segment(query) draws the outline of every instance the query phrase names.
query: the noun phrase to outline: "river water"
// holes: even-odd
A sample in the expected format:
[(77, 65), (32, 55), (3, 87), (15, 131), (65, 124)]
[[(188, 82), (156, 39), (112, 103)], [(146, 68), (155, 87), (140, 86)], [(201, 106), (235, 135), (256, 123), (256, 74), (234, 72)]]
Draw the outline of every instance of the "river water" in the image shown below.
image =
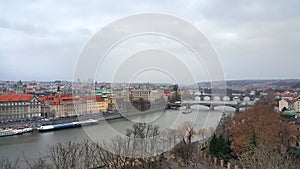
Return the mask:
[(229, 107), (216, 107), (214, 111), (209, 111), (205, 106), (193, 107), (193, 112), (188, 114), (182, 114), (182, 111), (178, 110), (168, 110), (164, 112), (158, 112), (134, 116), (127, 118), (116, 119), (107, 121), (101, 121), (99, 124), (91, 126), (86, 126), (83, 128), (74, 128), (40, 133), (36, 131), (26, 134), (0, 138), (0, 157), (5, 157), (15, 161), (18, 157), (22, 158), (23, 154), (31, 158), (35, 158), (46, 152), (48, 147), (56, 144), (59, 142), (65, 142), (71, 140), (75, 140), (80, 142), (86, 139), (94, 141), (108, 140), (116, 135), (124, 135), (127, 128), (130, 128), (136, 122), (145, 122), (149, 124), (158, 125), (161, 131), (168, 128), (175, 129), (185, 121), (190, 121), (194, 122), (195, 129), (214, 127), (217, 125), (225, 108), (225, 112), (232, 112), (235, 110)]

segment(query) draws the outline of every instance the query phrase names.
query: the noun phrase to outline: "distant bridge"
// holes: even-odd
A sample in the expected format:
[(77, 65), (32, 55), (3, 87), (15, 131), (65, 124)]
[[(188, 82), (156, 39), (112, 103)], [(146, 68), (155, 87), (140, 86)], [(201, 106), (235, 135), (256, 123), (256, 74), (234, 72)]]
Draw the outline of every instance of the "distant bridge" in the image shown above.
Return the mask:
[(194, 105), (201, 105), (209, 107), (210, 110), (214, 110), (214, 107), (219, 106), (228, 106), (232, 107), (236, 109), (236, 112), (239, 112), (239, 109), (243, 107), (252, 106), (254, 105), (255, 101), (222, 101), (210, 100), (206, 101), (200, 100), (184, 100), (179, 103), (169, 103), (167, 104), (167, 108), (176, 108), (184, 106), (187, 108), (189, 108)]
[(250, 101), (254, 101), (258, 99), (254, 97), (256, 96), (250, 96), (234, 95), (234, 94), (229, 96), (220, 94), (205, 94), (201, 93), (201, 94), (196, 93), (192, 95), (195, 97), (192, 99), (198, 100), (209, 101), (207, 100), (224, 101), (231, 101), (235, 100)]

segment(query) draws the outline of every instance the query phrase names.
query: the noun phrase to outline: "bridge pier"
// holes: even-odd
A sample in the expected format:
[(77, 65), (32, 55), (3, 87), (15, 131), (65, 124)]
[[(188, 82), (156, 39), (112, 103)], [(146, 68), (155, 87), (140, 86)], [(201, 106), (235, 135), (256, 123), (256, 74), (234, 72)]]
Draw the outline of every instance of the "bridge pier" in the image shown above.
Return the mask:
[(212, 104), (211, 103), (209, 110), (212, 111), (213, 111), (215, 106)]
[(240, 108), (241, 107), (237, 106), (234, 108), (236, 109), (235, 112), (237, 115), (239, 112)]

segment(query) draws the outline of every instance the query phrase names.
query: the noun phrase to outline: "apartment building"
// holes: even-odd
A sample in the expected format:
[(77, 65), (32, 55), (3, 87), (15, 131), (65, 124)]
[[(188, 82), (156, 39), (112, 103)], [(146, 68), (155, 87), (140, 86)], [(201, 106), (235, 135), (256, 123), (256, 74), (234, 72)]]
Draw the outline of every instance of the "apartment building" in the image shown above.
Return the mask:
[(0, 95), (0, 120), (15, 120), (20, 119), (33, 118), (40, 117), (41, 115), (41, 103), (37, 98), (37, 97), (33, 95), (19, 94), (14, 94), (12, 95)]
[(300, 100), (298, 100), (294, 102), (294, 110), (298, 113), (300, 113)]

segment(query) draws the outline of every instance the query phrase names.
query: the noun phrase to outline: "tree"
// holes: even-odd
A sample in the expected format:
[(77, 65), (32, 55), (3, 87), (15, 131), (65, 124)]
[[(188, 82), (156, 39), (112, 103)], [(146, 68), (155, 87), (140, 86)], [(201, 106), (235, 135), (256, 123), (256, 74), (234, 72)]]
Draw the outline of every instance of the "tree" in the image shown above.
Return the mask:
[(243, 153), (258, 147), (260, 148), (264, 147), (266, 149), (276, 149), (280, 150), (285, 149), (285, 150), (290, 146), (290, 142), (293, 135), (295, 135), (295, 128), (290, 124), (283, 121), (281, 117), (274, 109), (272, 105), (255, 105), (254, 107), (248, 110), (244, 113), (239, 114), (233, 117), (228, 126), (232, 141), (231, 148), (233, 155), (237, 156)]
[(184, 122), (180, 125), (179, 125), (177, 129), (180, 136), (181, 136), (183, 143), (187, 145), (187, 144), (191, 144), (192, 138), (196, 133), (193, 128), (193, 122), (189, 121), (186, 121)]
[(208, 134), (207, 130), (205, 128), (201, 128), (200, 130), (199, 128), (198, 134), (201, 140), (203, 140), (207, 138)]
[(19, 159), (18, 159), (13, 162), (6, 158), (0, 157), (0, 168), (11, 169), (17, 169), (18, 167)]
[(174, 153), (176, 157), (178, 157), (186, 164), (187, 164), (191, 161), (193, 156), (195, 153), (196, 148), (195, 147), (193, 144), (186, 144), (183, 142), (181, 142), (175, 146), (172, 152)]
[(295, 169), (299, 168), (299, 160), (290, 156), (287, 154), (282, 154), (276, 151), (269, 151), (265, 149), (256, 148), (252, 150), (244, 153), (238, 157), (238, 160), (239, 164), (242, 168), (261, 169), (287, 169), (285, 168), (291, 169)]
[(216, 135), (213, 135), (212, 140), (211, 138), (209, 150), (210, 154), (211, 154), (219, 159), (222, 159), (228, 161), (230, 157), (230, 142), (225, 140), (221, 134), (218, 138)]
[(209, 150), (210, 154), (215, 155), (218, 150), (217, 149), (217, 142), (218, 142), (216, 134), (215, 136), (214, 134), (210, 142)]
[(127, 129), (126, 134), (127, 137), (140, 138), (149, 138), (154, 137), (158, 135), (159, 135), (159, 126), (155, 126), (144, 123), (137, 123), (133, 125), (132, 129)]

